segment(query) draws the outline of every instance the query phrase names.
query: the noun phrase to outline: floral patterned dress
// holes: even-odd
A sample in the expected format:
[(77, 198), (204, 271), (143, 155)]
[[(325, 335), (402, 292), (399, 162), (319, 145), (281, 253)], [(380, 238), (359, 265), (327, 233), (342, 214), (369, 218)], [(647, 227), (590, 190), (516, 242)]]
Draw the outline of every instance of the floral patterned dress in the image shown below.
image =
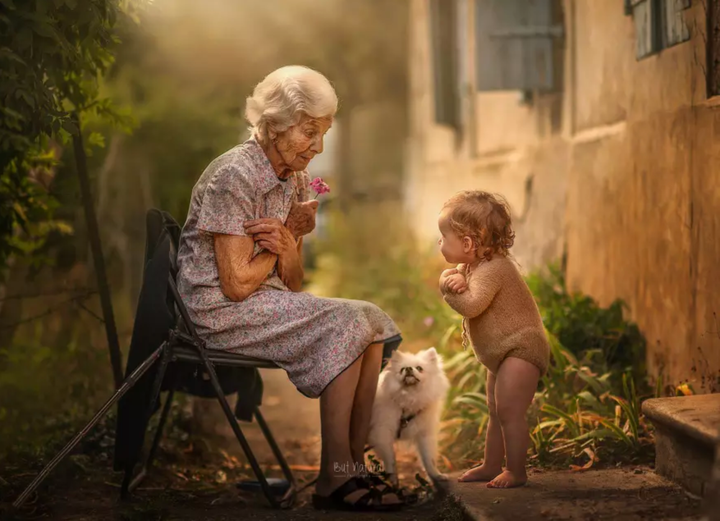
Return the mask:
[[(187, 219), (181, 235), (178, 256), (178, 288), (199, 334), (211, 348), (226, 350), (273, 362), (285, 370), (298, 390), (308, 397), (318, 397), (329, 383), (349, 366), (373, 343), (398, 342), (400, 332), (391, 318), (374, 304), (355, 300), (320, 298), (307, 293), (289, 291), (273, 268), (257, 291), (242, 302), (231, 301), (221, 291), (212, 234), (217, 233), (245, 236), (243, 221), (260, 218), (278, 218), (285, 223), (293, 201), (308, 201), (308, 172), (298, 172), (285, 181), (279, 179), (262, 149), (255, 139), (251, 138), (215, 159), (206, 169), (194, 187)], [(263, 250), (256, 245), (254, 255)]]

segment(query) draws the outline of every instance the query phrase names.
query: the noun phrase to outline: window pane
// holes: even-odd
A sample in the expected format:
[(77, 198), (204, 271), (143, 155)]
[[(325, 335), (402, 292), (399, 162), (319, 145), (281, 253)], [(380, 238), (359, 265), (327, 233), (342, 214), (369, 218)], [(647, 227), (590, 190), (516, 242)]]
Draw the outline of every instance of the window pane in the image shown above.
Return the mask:
[(476, 0), (476, 28), (477, 84), (479, 90), (553, 90), (557, 87), (555, 64), (555, 41), (560, 39), (563, 34), (562, 25), (554, 21), (553, 0)]

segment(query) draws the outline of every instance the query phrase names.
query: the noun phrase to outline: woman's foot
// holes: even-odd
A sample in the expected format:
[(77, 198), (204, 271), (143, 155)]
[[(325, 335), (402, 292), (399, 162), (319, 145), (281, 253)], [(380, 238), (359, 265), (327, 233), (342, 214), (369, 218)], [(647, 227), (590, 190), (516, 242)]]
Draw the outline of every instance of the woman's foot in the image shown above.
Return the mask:
[(328, 496), (335, 490), (349, 480), (357, 476), (357, 474), (342, 474), (327, 476), (323, 476), (322, 472), (315, 485), (315, 493), (321, 496)]
[(313, 504), (316, 509), (331, 510), (362, 511), (380, 511), (395, 510), (403, 507), (403, 502), (394, 493), (378, 491), (367, 478), (356, 476), (346, 481), (326, 495), (319, 488), (317, 493), (312, 496)]
[(484, 465), (474, 467), (468, 470), (458, 478), (458, 482), (488, 482), (492, 480), (502, 472), (502, 468), (500, 467), (495, 468)]
[(525, 471), (518, 473), (507, 470), (505, 470), (487, 484), (487, 488), (510, 488), (523, 486), (527, 481), (527, 475)]

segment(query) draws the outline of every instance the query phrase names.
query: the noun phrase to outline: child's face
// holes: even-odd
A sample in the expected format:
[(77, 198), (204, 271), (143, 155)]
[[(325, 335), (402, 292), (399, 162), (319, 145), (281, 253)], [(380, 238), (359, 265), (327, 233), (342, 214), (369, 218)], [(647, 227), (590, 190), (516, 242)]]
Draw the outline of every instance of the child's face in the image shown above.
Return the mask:
[(469, 263), (475, 260), (475, 249), (471, 237), (460, 237), (451, 227), (447, 216), (444, 212), (439, 215), (438, 225), (441, 236), (438, 242), (442, 254), (447, 262), (456, 264), (459, 263)]

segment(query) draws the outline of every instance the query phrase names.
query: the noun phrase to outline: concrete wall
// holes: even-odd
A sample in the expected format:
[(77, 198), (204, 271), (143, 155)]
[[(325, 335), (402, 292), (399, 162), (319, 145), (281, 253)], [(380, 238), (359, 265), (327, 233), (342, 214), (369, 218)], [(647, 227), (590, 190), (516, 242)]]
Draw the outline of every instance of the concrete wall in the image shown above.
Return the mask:
[(717, 379), (720, 366), (720, 334), (713, 313), (720, 310), (720, 175), (717, 167), (720, 156), (720, 105), (706, 99), (705, 78), (705, 14), (702, 2), (694, 2), (686, 17), (693, 39), (638, 62), (634, 59), (634, 21), (613, 3), (580, 0), (567, 3), (567, 20), (574, 28), (572, 139), (566, 210), (567, 272), (570, 285), (593, 295), (605, 304), (617, 297), (624, 298), (648, 340), (650, 371), (655, 374), (665, 373), (673, 381), (690, 378), (699, 389), (703, 376)]
[[(563, 95), (539, 97), (532, 106), (520, 104), (518, 92), (476, 93), (471, 85), (463, 102), (465, 120), (461, 134), (434, 124), (427, 4), (424, 0), (412, 0), (410, 36), (411, 117), (407, 161), (406, 207), (425, 241), (435, 237), (435, 219), (442, 202), (458, 189), (477, 188), (503, 193), (512, 206), (517, 225), (516, 255), (525, 268), (533, 268), (567, 253), (567, 277), (572, 288), (591, 294), (604, 305), (619, 297), (629, 303), (631, 319), (636, 320), (648, 339), (650, 372), (673, 382), (690, 379), (697, 390), (709, 391), (720, 375), (720, 292), (720, 148), (720, 101), (705, 98), (705, 15), (703, 3), (696, 1), (686, 15), (693, 39), (638, 62), (635, 58), (635, 30), (632, 17), (624, 15), (622, 1), (564, 0), (566, 35)], [(468, 2), (468, 29), (472, 31), (472, 2)], [(532, 190), (527, 190), (527, 179), (532, 176)], [(472, 68), (472, 48), (466, 55)]]

